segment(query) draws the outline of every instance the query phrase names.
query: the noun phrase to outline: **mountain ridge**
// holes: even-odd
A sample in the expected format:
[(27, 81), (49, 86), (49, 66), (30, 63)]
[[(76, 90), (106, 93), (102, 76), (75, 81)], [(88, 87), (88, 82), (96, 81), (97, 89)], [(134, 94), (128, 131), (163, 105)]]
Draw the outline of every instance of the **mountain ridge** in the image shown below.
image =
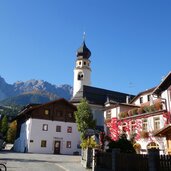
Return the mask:
[[(11, 100), (14, 104), (15, 102), (19, 98), (20, 103), (26, 101), (31, 103), (33, 102), (34, 104), (34, 101), (32, 97), (36, 95), (37, 102), (40, 103), (46, 102), (60, 98), (64, 98), (68, 100), (71, 98), (73, 89), (72, 86), (71, 86), (67, 84), (58, 85), (52, 84), (46, 81), (42, 80), (31, 79), (27, 81), (17, 81), (12, 84), (8, 84), (3, 77), (0, 76), (0, 104), (3, 104), (5, 101), (5, 104), (9, 104)], [(26, 99), (27, 97), (27, 101)], [(44, 97), (44, 101), (43, 99)]]

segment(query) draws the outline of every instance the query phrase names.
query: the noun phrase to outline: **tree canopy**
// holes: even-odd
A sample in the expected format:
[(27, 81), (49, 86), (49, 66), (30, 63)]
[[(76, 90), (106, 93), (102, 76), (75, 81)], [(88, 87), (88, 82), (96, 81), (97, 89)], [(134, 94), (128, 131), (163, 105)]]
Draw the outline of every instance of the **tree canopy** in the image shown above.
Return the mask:
[(80, 103), (77, 107), (77, 111), (74, 113), (75, 115), (78, 131), (81, 133), (81, 138), (83, 141), (86, 137), (86, 133), (87, 129), (95, 129), (96, 125), (96, 121), (93, 119), (93, 115), (91, 111), (90, 107), (86, 99), (82, 99)]
[(12, 143), (14, 143), (17, 129), (17, 122), (16, 121), (12, 121), (14, 122), (10, 123), (9, 128), (7, 132), (7, 142)]

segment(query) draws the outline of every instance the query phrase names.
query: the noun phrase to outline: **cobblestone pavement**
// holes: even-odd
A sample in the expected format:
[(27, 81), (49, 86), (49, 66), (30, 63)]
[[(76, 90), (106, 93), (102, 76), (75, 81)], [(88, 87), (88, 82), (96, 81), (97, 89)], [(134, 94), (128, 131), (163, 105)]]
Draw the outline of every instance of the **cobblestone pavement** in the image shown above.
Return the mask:
[(66, 155), (62, 155), (42, 154), (38, 154), (22, 153), (18, 153), (6, 151), (0, 151), (0, 162), (6, 162), (7, 170), (8, 171), (91, 171), (82, 167), (80, 161), (80, 156)]

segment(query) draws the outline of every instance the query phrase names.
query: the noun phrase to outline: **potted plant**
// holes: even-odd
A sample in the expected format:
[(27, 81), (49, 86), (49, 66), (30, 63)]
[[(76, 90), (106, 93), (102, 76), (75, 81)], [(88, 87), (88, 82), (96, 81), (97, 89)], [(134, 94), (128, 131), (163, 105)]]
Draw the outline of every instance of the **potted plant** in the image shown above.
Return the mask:
[(135, 143), (133, 146), (137, 154), (140, 154), (141, 145), (139, 143)]
[(132, 116), (132, 110), (128, 110), (128, 116)]
[(162, 110), (162, 103), (160, 102), (156, 102), (154, 105), (155, 109), (158, 110)]
[(137, 109), (138, 114), (140, 114), (144, 113), (143, 107), (141, 107)]
[(133, 108), (132, 111), (132, 115), (137, 115), (138, 113), (138, 108)]
[(145, 131), (141, 131), (140, 134), (141, 138), (148, 138), (149, 136), (149, 132)]

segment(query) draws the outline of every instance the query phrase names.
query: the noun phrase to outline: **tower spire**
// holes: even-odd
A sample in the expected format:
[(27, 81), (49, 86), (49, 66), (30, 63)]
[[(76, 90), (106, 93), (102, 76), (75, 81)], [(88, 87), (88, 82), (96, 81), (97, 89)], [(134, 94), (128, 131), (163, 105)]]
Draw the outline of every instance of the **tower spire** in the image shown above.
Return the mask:
[(87, 33), (83, 32), (83, 42), (85, 42), (86, 34)]
[(76, 56), (77, 54), (77, 57), (74, 70), (74, 78), (73, 93), (73, 97), (75, 96), (77, 92), (82, 90), (84, 85), (89, 86), (91, 85), (91, 69), (90, 65), (91, 61), (89, 59), (91, 55), (91, 52), (87, 47), (85, 43), (85, 31), (83, 34), (83, 42), (81, 46), (77, 51)]

